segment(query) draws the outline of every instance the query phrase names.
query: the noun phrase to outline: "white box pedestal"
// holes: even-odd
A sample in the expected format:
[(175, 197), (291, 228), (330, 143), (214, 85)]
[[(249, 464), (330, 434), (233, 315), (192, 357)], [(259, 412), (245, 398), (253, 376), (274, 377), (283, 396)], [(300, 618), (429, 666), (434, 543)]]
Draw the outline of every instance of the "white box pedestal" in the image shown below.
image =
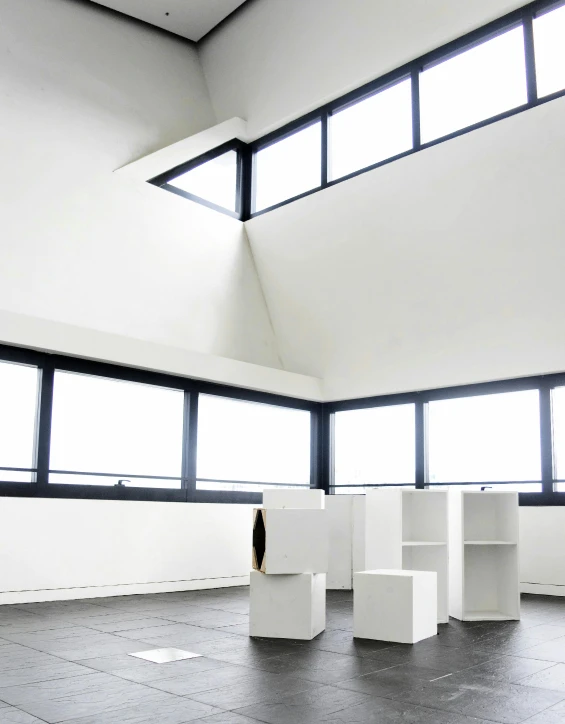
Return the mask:
[(354, 637), (411, 644), (433, 636), (437, 634), (437, 574), (433, 572), (394, 570), (379, 570), (354, 573)]
[(251, 571), (250, 582), (250, 636), (261, 637), (311, 640), (325, 629), (326, 611), (326, 574), (307, 573), (296, 575), (267, 575), (257, 571)]
[(326, 573), (328, 569), (329, 546), (328, 523), (325, 509), (256, 509), (254, 517), (253, 546), (253, 567), (266, 574), (277, 575), (283, 574)]

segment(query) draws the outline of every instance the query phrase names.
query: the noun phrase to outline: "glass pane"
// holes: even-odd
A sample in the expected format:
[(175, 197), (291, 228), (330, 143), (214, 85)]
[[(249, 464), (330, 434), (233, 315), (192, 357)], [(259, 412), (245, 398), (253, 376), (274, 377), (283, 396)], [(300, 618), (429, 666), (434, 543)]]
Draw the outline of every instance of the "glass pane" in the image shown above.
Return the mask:
[(50, 462), (51, 470), (108, 473), (108, 477), (50, 474), (50, 482), (99, 485), (114, 485), (130, 475), (174, 477), (178, 480), (131, 479), (123, 484), (138, 487), (156, 487), (181, 488), (181, 480), (184, 392), (148, 385), (64, 372), (55, 371)]
[(523, 30), (520, 26), (423, 71), (420, 76), (421, 136), (423, 144), (489, 118), (526, 103), (527, 95)]
[(255, 211), (260, 211), (320, 186), (321, 182), (321, 123), (318, 122), (298, 132), (257, 152), (255, 159), (255, 184), (256, 188)]
[(533, 20), (535, 49), (536, 69), (538, 96), (542, 97), (565, 89), (565, 5)]
[(200, 165), (169, 181), (168, 184), (213, 203), (232, 212), (236, 212), (237, 175), (238, 171), (238, 155), (236, 151), (230, 151), (220, 156)]
[[(415, 409), (413, 404), (408, 404), (339, 412), (335, 414), (335, 485), (357, 486), (381, 484), (400, 484), (415, 485)], [(356, 492), (351, 489), (341, 489), (346, 493)], [(338, 487), (335, 492), (341, 492)]]
[(330, 119), (330, 179), (336, 179), (409, 150), (413, 147), (411, 81), (408, 79), (332, 115)]
[[(0, 466), (5, 467), (30, 468), (34, 467), (35, 432), (38, 391), (38, 369), (30, 366), (4, 362), (0, 362)], [(0, 470), (0, 480), (12, 482), (33, 482), (32, 472), (13, 472)]]
[[(497, 481), (541, 481), (540, 425), (539, 416), (539, 394), (537, 390), (526, 391), (460, 398), (430, 402), (428, 410), (429, 472), (429, 482), (480, 482), (488, 485)], [(534, 492), (541, 492), (541, 485), (535, 484), (531, 487)], [(500, 486), (500, 489), (513, 490), (511, 486)]]
[[(265, 486), (241, 484), (246, 482), (275, 483), (290, 485), (310, 485), (310, 412), (263, 404), (259, 404), (208, 395), (199, 395), (198, 420), (197, 487), (201, 489), (226, 490), (247, 490), (260, 493)], [(235, 484), (217, 482), (224, 480), (241, 481)]]

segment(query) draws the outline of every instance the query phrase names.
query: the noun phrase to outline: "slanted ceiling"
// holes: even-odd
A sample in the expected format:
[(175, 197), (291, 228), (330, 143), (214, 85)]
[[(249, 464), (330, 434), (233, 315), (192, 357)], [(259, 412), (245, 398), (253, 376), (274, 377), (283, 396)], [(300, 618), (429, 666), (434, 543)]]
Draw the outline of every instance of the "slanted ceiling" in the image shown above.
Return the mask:
[(191, 40), (197, 42), (201, 39), (242, 4), (246, 0), (94, 0), (96, 3), (120, 12)]
[(565, 144), (565, 99), (559, 99), (392, 163), (250, 220), (246, 225), (285, 368), (324, 379), (326, 400), (418, 389), (563, 370), (565, 366), (565, 337), (560, 333), (565, 313), (563, 205)]

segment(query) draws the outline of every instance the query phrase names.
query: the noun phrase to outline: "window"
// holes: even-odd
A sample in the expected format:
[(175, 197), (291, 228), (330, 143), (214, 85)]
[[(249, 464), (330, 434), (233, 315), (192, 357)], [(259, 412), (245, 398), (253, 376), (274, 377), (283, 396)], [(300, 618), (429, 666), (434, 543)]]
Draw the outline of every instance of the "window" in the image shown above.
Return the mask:
[(311, 190), (321, 185), (321, 123), (317, 122), (292, 134), (285, 138), (257, 151), (255, 158), (255, 196), (254, 211), (260, 211)]
[(553, 443), (554, 477), (556, 481), (554, 489), (560, 492), (565, 492), (565, 387), (557, 387), (552, 392)]
[[(208, 490), (229, 490), (259, 492), (270, 483), (298, 486), (310, 484), (310, 463), (311, 417), (309, 412), (264, 404), (240, 401), (211, 395), (199, 394), (198, 410), (197, 488)], [(251, 485), (247, 483), (261, 483), (264, 485)]]
[[(184, 392), (166, 388), (60, 371), (55, 371), (50, 460), (51, 471), (66, 471), (74, 474), (50, 472), (49, 483), (69, 483), (91, 485), (116, 485), (121, 478), (125, 486), (161, 488), (181, 488)], [(88, 475), (96, 472), (104, 475)]]
[(407, 79), (375, 94), (355, 104), (334, 113), (330, 120), (330, 178), (334, 180), (407, 151), (413, 147), (411, 79)]
[(167, 181), (168, 185), (234, 213), (237, 211), (238, 161), (238, 154), (234, 149), (189, 170), (174, 178)]
[(336, 487), (335, 492), (348, 494), (358, 492), (365, 492), (363, 485), (372, 485), (401, 484), (415, 486), (415, 409), (413, 404), (402, 405), (368, 408), (335, 413), (334, 440), (335, 471), (334, 476), (334, 486), (352, 486), (350, 487)]
[(527, 93), (523, 28), (520, 26), (424, 70), (420, 75), (421, 143), (429, 142), (527, 103)]
[(534, 18), (533, 23), (538, 96), (542, 97), (565, 89), (565, 5)]
[(473, 482), (489, 485), (498, 481), (529, 481), (530, 484), (493, 486), (505, 490), (519, 490), (523, 492), (541, 492), (541, 484), (530, 481), (541, 481), (539, 390), (524, 391), (450, 399), (430, 402), (428, 409), (429, 483), (450, 483)]
[(0, 470), (0, 481), (34, 483), (35, 477), (33, 470), (35, 463), (36, 420), (38, 396), (38, 368), (30, 366), (4, 362), (0, 362), (0, 467), (5, 468), (23, 468), (27, 470)]

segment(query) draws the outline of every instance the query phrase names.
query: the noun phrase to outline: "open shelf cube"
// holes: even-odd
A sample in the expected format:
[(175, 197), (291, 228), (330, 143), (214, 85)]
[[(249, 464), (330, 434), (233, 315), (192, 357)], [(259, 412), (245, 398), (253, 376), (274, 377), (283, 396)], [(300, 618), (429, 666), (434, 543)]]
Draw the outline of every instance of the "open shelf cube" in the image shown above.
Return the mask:
[(518, 495), (514, 492), (469, 491), (451, 490), (449, 494), (450, 515), (449, 519), (450, 549), (450, 599), (449, 612), (451, 616), (463, 621), (495, 620), (517, 620), (520, 616), (519, 576), (518, 563)]
[(437, 593), (438, 623), (448, 623), (448, 504), (446, 491), (403, 489), (394, 488), (369, 491), (366, 496), (365, 507), (366, 550), (365, 555), (366, 570), (379, 569), (394, 569), (435, 572), (437, 576)]
[(448, 533), (447, 514), (447, 494), (443, 491), (411, 491), (401, 491), (402, 499), (402, 538), (403, 544), (447, 544)]
[(518, 494), (513, 492), (463, 491), (465, 501), (463, 511), (463, 536), (464, 542), (471, 542), (475, 544), (482, 542), (517, 543), (518, 539), (518, 519), (516, 513), (518, 502)]
[(509, 546), (466, 546), (464, 552), (464, 576), (463, 587), (465, 620), (513, 620), (519, 618), (518, 565), (517, 545)]

